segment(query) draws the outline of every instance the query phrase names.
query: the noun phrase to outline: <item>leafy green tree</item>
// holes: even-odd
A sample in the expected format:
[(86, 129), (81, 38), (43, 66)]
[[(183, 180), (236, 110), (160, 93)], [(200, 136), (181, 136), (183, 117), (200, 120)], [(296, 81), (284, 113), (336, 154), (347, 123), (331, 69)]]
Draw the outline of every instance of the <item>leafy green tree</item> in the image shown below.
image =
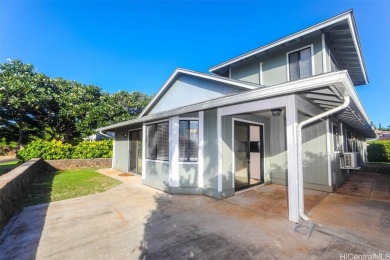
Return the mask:
[[(33, 65), (29, 64), (24, 64), (19, 60), (12, 60), (8, 63), (0, 64), (0, 104), (1, 132), (12, 138), (17, 138), (18, 146), (23, 146), (29, 135), (42, 136), (42, 131), (44, 127), (42, 123), (45, 119), (47, 115), (46, 104), (52, 102), (52, 97), (53, 87), (49, 78), (42, 74), (36, 73)], [(11, 132), (15, 133), (12, 136)]]

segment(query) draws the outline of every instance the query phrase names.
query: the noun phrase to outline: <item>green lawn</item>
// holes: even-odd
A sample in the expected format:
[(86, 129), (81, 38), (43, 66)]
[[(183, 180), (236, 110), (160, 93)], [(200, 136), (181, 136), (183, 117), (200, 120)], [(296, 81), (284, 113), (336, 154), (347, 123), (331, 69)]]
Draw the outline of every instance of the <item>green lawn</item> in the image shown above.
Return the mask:
[(20, 164), (18, 160), (14, 161), (13, 161), (2, 163), (0, 165), (0, 175), (4, 174), (10, 171), (15, 168)]
[(54, 173), (42, 173), (37, 175), (34, 179), (32, 184), (27, 192), (25, 200), (21, 204), (20, 208), (45, 203), (62, 200), (103, 192), (121, 183), (119, 181), (98, 173), (93, 169), (79, 169), (77, 170), (70, 170), (58, 171)]

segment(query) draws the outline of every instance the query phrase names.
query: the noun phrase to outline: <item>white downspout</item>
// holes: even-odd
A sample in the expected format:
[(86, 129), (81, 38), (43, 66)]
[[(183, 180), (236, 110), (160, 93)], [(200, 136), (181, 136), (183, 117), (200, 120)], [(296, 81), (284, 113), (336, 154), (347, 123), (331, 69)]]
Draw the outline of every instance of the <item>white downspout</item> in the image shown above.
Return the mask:
[(304, 121), (298, 124), (297, 129), (298, 156), (298, 182), (299, 204), (299, 215), (303, 220), (311, 222), (310, 218), (304, 213), (304, 198), (303, 175), (303, 166), (302, 143), (302, 128), (306, 125), (333, 114), (347, 108), (350, 102), (350, 97), (345, 95), (343, 104), (330, 110), (315, 116)]

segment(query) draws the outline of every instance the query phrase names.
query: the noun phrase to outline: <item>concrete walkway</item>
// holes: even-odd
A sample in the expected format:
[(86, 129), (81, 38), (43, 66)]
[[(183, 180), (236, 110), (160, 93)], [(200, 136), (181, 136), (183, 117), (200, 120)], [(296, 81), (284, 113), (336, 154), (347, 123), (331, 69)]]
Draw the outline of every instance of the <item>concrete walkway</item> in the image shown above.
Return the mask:
[[(347, 195), (322, 196), (309, 212), (315, 221), (320, 219), (326, 224), (325, 215), (334, 214), (334, 219), (344, 219), (338, 226), (348, 231), (347, 235), (340, 235), (333, 231), (338, 228), (330, 219), (328, 228), (325, 224), (308, 239), (305, 235), (292, 231), (295, 225), (281, 215), (259, 207), (255, 209), (239, 202), (240, 198), (251, 197), (255, 200), (255, 195), (240, 193), (234, 202), (232, 198), (218, 201), (209, 197), (197, 195), (172, 195), (141, 185), (139, 176), (118, 176), (118, 172), (104, 172), (124, 182), (104, 193), (25, 208), (20, 214), (13, 218), (0, 235), (0, 259), (184, 259), (188, 258), (205, 259), (289, 259), (340, 259), (340, 254), (384, 254), (389, 251), (390, 245), (384, 235), (390, 233), (388, 218), (383, 218), (384, 215), (390, 216), (389, 201), (379, 205), (368, 198), (363, 201), (364, 208), (361, 213), (380, 231), (370, 236), (379, 236), (370, 243), (361, 239), (354, 226), (346, 226), (347, 218), (354, 218), (350, 211), (339, 208), (349, 207), (348, 203), (353, 203), (359, 208), (359, 197), (352, 197), (357, 200), (341, 200), (337, 207), (333, 207), (335, 198)], [(269, 186), (258, 187), (260, 196), (264, 197)], [(378, 213), (366, 213), (365, 208)], [(383, 242), (378, 242), (383, 237)]]

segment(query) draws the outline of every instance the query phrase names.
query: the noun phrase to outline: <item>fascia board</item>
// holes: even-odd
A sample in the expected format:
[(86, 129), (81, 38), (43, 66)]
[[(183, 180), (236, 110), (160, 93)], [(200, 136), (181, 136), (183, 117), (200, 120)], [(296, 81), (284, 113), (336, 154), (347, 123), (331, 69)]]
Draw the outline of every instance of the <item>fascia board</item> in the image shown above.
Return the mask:
[(328, 26), (346, 19), (350, 19), (348, 18), (351, 17), (352, 10), (343, 13), (324, 21), (312, 26), (283, 38), (263, 46), (263, 47), (258, 48), (236, 57), (225, 62), (219, 64), (210, 68), (208, 71), (213, 72), (223, 67), (227, 66), (244, 59), (249, 58), (249, 57), (265, 51), (277, 46), (285, 43), (292, 40), (322, 29)]
[(252, 84), (226, 78), (214, 75), (206, 75), (208, 74), (192, 71), (178, 68), (174, 72), (165, 83), (161, 89), (159, 91), (143, 110), (139, 116), (139, 117), (143, 117), (155, 104), (163, 94), (165, 90), (169, 87), (178, 74), (182, 74), (189, 75), (219, 82), (247, 89), (247, 90), (251, 90), (259, 88), (261, 86), (252, 86)]
[[(354, 103), (359, 110), (359, 113), (363, 116), (365, 121), (366, 121), (367, 125), (371, 125), (371, 122), (362, 104), (354, 86), (351, 80), (347, 71), (344, 71), (343, 75), (341, 75), (341, 78), (343, 82), (344, 87), (345, 87), (347, 92), (352, 99)], [(373, 131), (375, 131), (372, 128), (371, 126), (372, 132)]]

